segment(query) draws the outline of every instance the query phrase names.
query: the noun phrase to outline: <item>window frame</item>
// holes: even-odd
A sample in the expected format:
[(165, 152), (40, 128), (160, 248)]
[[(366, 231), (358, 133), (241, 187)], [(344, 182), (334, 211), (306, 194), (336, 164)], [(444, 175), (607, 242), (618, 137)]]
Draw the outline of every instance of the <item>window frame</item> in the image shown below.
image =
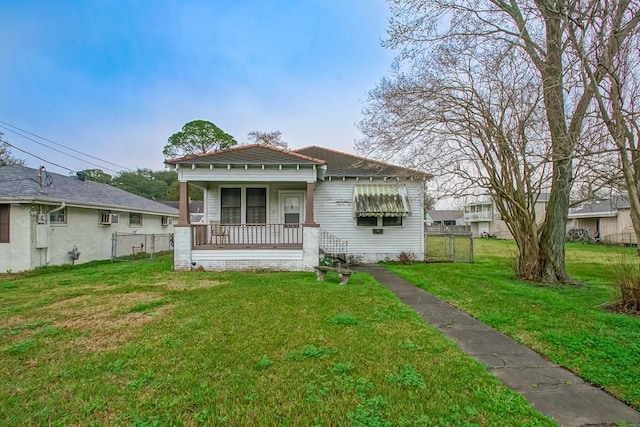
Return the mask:
[[(129, 227), (142, 227), (143, 225), (143, 214), (138, 212), (130, 212), (129, 215)], [(133, 216), (139, 216), (139, 223), (137, 222), (132, 222)]]
[[(269, 224), (269, 208), (270, 204), (269, 195), (269, 185), (224, 185), (218, 187), (218, 203), (219, 211), (218, 216), (221, 224), (232, 225), (240, 225), (253, 224), (264, 225)], [(264, 223), (247, 223), (247, 216), (248, 208), (247, 203), (247, 189), (264, 189), (265, 199), (265, 204), (264, 208), (265, 214)], [(225, 216), (223, 213), (224, 206), (223, 205), (223, 191), (228, 189), (233, 189), (240, 190), (240, 211), (239, 215), (240, 222), (225, 222)], [(232, 206), (229, 208), (237, 209), (237, 206)]]
[(11, 210), (11, 204), (0, 204), (0, 243), (10, 243), (10, 228), (11, 220), (10, 222)]
[[(48, 212), (47, 214), (49, 222), (52, 225), (66, 225), (68, 222), (68, 214), (67, 209), (66, 207), (62, 209), (52, 213)], [(60, 217), (62, 217), (62, 220), (60, 220)]]
[[(377, 227), (378, 225), (378, 217), (376, 216), (358, 216), (356, 221), (356, 225), (359, 227)], [(372, 222), (371, 219), (375, 220), (375, 224), (367, 223), (368, 222)]]
[[(382, 218), (382, 226), (387, 227), (400, 227), (404, 225), (403, 222), (403, 217), (401, 216), (385, 216), (383, 217)], [(392, 223), (390, 219), (398, 220), (399, 223)], [(384, 223), (387, 222), (388, 220), (388, 223)]]

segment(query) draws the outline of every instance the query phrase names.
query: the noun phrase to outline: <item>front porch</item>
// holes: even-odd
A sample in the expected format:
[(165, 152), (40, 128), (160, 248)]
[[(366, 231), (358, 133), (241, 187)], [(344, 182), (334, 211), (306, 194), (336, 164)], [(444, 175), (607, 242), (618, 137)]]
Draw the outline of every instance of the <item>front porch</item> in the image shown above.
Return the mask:
[(222, 224), (214, 222), (208, 224), (191, 224), (193, 241), (191, 246), (195, 250), (220, 250), (243, 249), (302, 249), (304, 244), (303, 224)]

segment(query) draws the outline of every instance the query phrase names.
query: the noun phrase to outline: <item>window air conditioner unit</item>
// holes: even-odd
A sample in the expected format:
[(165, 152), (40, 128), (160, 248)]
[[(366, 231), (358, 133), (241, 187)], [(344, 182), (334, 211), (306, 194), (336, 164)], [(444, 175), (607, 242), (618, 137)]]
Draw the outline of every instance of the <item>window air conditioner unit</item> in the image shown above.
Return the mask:
[(117, 224), (119, 221), (119, 214), (103, 213), (101, 215), (101, 219), (100, 224), (102, 225), (106, 225)]

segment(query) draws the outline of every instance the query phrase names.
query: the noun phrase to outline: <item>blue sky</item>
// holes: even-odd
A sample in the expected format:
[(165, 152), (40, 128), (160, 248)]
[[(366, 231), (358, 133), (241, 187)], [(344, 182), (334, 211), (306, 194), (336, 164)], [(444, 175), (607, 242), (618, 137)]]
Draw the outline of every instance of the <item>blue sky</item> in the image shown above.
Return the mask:
[[(291, 148), (320, 145), (351, 152), (359, 134), (356, 128), (367, 93), (388, 71), (395, 54), (379, 46), (384, 37), (389, 13), (384, 0), (220, 0), (198, 1), (129, 0), (23, 1), (0, 0), (0, 57), (2, 62), (0, 84), (0, 120), (58, 143), (132, 169), (140, 167), (159, 169), (163, 167), (162, 149), (170, 135), (195, 118), (210, 120), (244, 144), (250, 131), (280, 131)], [(96, 167), (45, 148), (0, 127), (9, 143), (74, 170)], [(42, 162), (14, 150), (14, 155), (27, 159), (29, 166), (39, 166)], [(63, 169), (46, 164), (49, 170), (66, 173)], [(106, 168), (120, 169), (107, 163)]]

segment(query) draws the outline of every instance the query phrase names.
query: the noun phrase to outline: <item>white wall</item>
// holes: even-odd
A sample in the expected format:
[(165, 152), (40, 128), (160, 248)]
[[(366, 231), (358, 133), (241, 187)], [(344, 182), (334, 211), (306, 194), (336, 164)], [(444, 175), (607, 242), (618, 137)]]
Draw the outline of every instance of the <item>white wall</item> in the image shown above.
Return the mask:
[[(355, 185), (380, 184), (385, 184), (384, 180), (362, 180), (348, 179), (344, 180), (324, 181), (316, 183), (315, 194), (315, 221), (320, 224), (321, 228), (348, 242), (348, 254), (359, 256), (363, 262), (374, 262), (388, 258), (395, 261), (402, 251), (414, 253), (418, 261), (424, 259), (424, 237), (423, 220), (424, 216), (423, 197), (423, 183), (418, 181), (405, 182), (413, 215), (403, 218), (403, 226), (369, 227), (358, 226), (353, 214), (353, 189)], [(373, 228), (383, 228), (383, 234), (373, 234)], [(401, 182), (391, 181), (386, 184), (404, 184)]]
[(29, 269), (30, 265), (32, 240), (31, 229), (31, 225), (30, 206), (14, 204), (10, 206), (10, 230), (9, 243), (0, 243), (0, 273), (4, 273), (10, 270), (15, 272)]
[[(161, 226), (161, 215), (142, 214), (142, 226), (129, 226), (129, 213), (112, 211), (120, 215), (118, 224), (108, 225), (100, 225), (100, 210), (70, 207), (66, 208), (66, 224), (49, 224), (47, 214), (47, 225), (38, 225), (36, 214), (40, 210), (46, 212), (55, 207), (23, 205), (12, 205), (10, 215), (10, 244), (0, 243), (0, 273), (8, 270), (19, 271), (50, 265), (70, 264), (72, 260), (68, 253), (76, 246), (81, 256), (75, 263), (83, 263), (95, 260), (111, 259), (112, 233), (164, 234), (173, 232), (173, 226)], [(39, 232), (48, 233), (48, 246), (44, 248), (37, 248), (36, 237)]]
[[(101, 211), (93, 209), (75, 208), (67, 208), (67, 224), (50, 224), (50, 235), (48, 253), (49, 263), (55, 265), (72, 263), (68, 252), (76, 247), (81, 254), (76, 263), (82, 263), (97, 260), (109, 259), (111, 257), (112, 233), (163, 234), (173, 232), (172, 226), (161, 226), (161, 216), (148, 214), (142, 214), (142, 226), (129, 225), (129, 213), (112, 211), (119, 214), (119, 224), (105, 225), (100, 225), (100, 215)], [(34, 260), (33, 268), (43, 264), (44, 259)]]

